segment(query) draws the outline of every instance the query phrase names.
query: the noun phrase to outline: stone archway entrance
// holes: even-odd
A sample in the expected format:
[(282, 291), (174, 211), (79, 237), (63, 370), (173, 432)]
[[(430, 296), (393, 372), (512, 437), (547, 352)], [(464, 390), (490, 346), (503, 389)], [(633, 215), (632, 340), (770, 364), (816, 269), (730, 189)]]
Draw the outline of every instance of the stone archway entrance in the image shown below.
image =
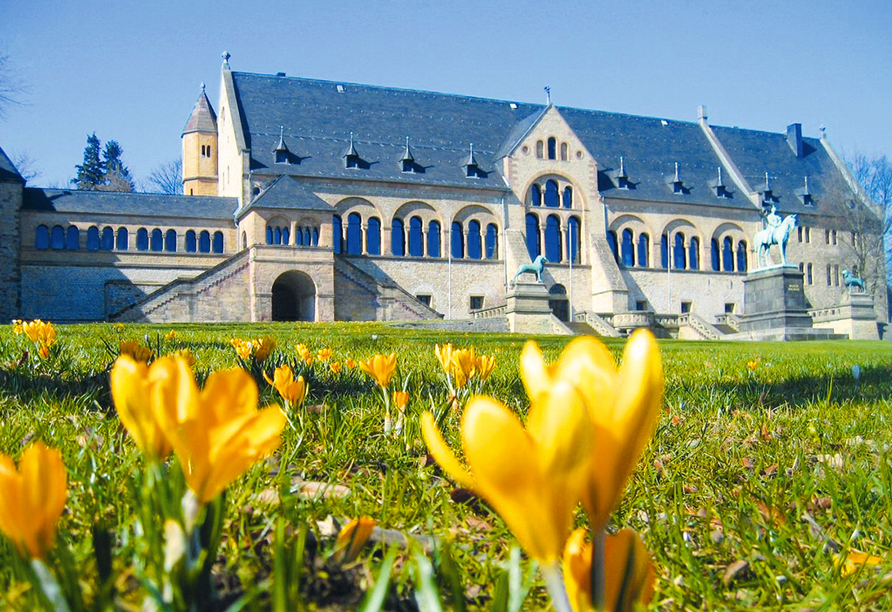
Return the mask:
[(316, 287), (310, 276), (302, 272), (293, 270), (282, 274), (275, 280), (272, 289), (272, 304), (271, 321), (316, 321)]
[(549, 306), (556, 317), (563, 322), (569, 322), (569, 303), (567, 296), (566, 288), (561, 284), (554, 284), (549, 290)]

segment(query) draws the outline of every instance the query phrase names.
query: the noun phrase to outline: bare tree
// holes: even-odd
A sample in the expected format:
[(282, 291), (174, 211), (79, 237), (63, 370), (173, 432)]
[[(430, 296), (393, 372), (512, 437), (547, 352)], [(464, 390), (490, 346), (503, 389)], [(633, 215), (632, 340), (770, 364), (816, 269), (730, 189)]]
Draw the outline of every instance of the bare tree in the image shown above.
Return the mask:
[(6, 109), (10, 106), (24, 104), (18, 97), (26, 93), (27, 89), (23, 82), (14, 72), (10, 64), (8, 55), (4, 54), (0, 54), (0, 118), (5, 117)]
[(41, 175), (40, 171), (36, 169), (36, 161), (26, 152), (20, 152), (13, 155), (11, 160), (22, 178), (27, 182), (30, 182)]
[(153, 169), (150, 173), (147, 179), (147, 190), (152, 192), (176, 195), (183, 195), (182, 170), (182, 163), (181, 159), (176, 159), (171, 161), (161, 164)]
[[(874, 217), (878, 218), (878, 225), (873, 228), (880, 236), (878, 244), (865, 245), (868, 248), (874, 248), (885, 253), (886, 275), (887, 279), (892, 283), (892, 164), (886, 155), (871, 157), (861, 154), (854, 154), (848, 161), (853, 173), (868, 196), (876, 206)], [(857, 217), (862, 215), (856, 215), (855, 221), (860, 223)]]

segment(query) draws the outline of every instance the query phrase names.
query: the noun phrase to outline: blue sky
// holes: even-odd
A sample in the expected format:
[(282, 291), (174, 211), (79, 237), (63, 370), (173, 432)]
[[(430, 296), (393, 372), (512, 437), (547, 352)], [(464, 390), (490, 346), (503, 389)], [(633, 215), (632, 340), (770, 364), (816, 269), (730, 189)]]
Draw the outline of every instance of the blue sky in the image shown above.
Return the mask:
[(134, 177), (140, 182), (156, 165), (180, 157), (180, 135), (203, 81), (216, 108), (222, 51), (230, 51), (232, 70), (298, 76), (544, 103), (543, 86), (550, 86), (555, 104), (695, 121), (699, 104), (707, 105), (711, 124), (780, 132), (793, 122), (802, 122), (805, 135), (818, 136), (822, 123), (838, 151), (892, 155), (892, 2), (877, 0), (844, 3), (837, 0), (743, 0), (730, 4), (689, 0), (489, 1), (266, 1), (262, 3), (222, 1), (0, 0), (0, 51), (27, 90), (19, 96), (24, 105), (10, 107), (0, 122), (0, 146), (12, 157), (26, 153), (41, 175), (32, 184), (65, 186), (82, 158), (87, 135), (94, 131), (101, 140), (117, 139)]

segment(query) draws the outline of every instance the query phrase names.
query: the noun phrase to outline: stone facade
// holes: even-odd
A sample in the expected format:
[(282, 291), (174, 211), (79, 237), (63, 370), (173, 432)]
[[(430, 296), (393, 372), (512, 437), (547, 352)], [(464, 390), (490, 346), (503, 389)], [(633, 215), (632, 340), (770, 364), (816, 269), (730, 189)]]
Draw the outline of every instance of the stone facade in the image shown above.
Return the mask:
[[(226, 57), (217, 115), (203, 89), (182, 134), (185, 197), (26, 190), (13, 172), (0, 182), (3, 241), (1, 314), (57, 320), (201, 321), (469, 319), (501, 313), (514, 287), (514, 270), (540, 253), (549, 259), (542, 278), (555, 315), (624, 330), (684, 316), (704, 329), (743, 311), (745, 279), (756, 263), (752, 240), (769, 206), (799, 217), (800, 225), (787, 250), (791, 262), (801, 262), (808, 308), (831, 309), (845, 297), (839, 271), (853, 267), (846, 246), (853, 240), (838, 212), (845, 205), (874, 210), (826, 139), (804, 138), (797, 123), (780, 135), (710, 126), (703, 108), (698, 122), (682, 122), (529, 104), (233, 72)], [(888, 317), (885, 291), (872, 296), (877, 319)]]

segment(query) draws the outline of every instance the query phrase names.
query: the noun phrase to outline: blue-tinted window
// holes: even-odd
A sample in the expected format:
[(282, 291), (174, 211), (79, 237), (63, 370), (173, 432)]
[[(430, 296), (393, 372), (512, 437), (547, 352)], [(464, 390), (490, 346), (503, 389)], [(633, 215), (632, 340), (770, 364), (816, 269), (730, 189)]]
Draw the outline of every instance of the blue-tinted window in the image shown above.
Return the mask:
[(369, 255), (380, 255), (381, 229), (380, 220), (374, 217), (368, 219), (366, 237), (366, 250)]
[(140, 228), (137, 232), (137, 237), (136, 241), (137, 245), (137, 249), (140, 251), (147, 251), (149, 246), (148, 231), (144, 228)]
[(573, 215), (568, 222), (568, 238), (570, 253), (570, 260), (575, 263), (580, 261), (579, 252), (581, 225), (579, 219)]
[(272, 227), (268, 225), (266, 229), (266, 245), (270, 245), (274, 244), (274, 236), (273, 229)]
[(550, 137), (547, 142), (547, 147), (548, 159), (552, 160), (556, 159), (556, 140), (554, 137)]
[(737, 272), (747, 272), (747, 245), (745, 241), (738, 242), (737, 257)]
[(218, 231), (214, 233), (213, 242), (213, 249), (214, 253), (223, 253), (224, 249), (224, 238), (222, 232)]
[(296, 228), (294, 238), (294, 246), (310, 246), (304, 244), (304, 234), (301, 228)]
[(556, 208), (560, 206), (560, 200), (557, 182), (550, 180), (546, 182), (544, 196), (544, 205), (547, 207), (551, 207)]
[(616, 262), (618, 263), (620, 262), (617, 237), (615, 231), (610, 230), (607, 234), (607, 239), (608, 245), (611, 251)]
[(163, 232), (159, 229), (154, 229), (151, 234), (151, 243), (150, 247), (152, 252), (159, 252), (163, 251)]
[(545, 238), (545, 256), (548, 261), (554, 263), (562, 261), (561, 221), (556, 215), (551, 215), (546, 219)]
[(481, 227), (479, 222), (475, 220), (471, 220), (468, 224), (467, 253), (469, 259), (482, 259), (482, 250)]
[(428, 256), (434, 258), (439, 258), (441, 254), (440, 244), (441, 238), (440, 234), (441, 230), (440, 223), (435, 220), (429, 221), (428, 230)]
[(46, 225), (41, 225), (36, 228), (35, 235), (35, 249), (39, 249), (41, 250), (49, 248), (49, 231)]
[(175, 230), (169, 229), (165, 234), (165, 252), (176, 252), (177, 248), (177, 235)]
[(639, 235), (638, 242), (638, 267), (649, 267), (649, 249), (650, 251), (649, 237), (647, 234), (643, 233)]
[(315, 247), (318, 246), (319, 234), (319, 229), (317, 228), (313, 228), (310, 233), (311, 244)]
[(453, 259), (460, 259), (464, 257), (464, 235), (462, 223), (456, 221), (452, 223), (451, 230), (451, 255)]
[(409, 255), (415, 257), (422, 257), (424, 253), (423, 236), (422, 228), (423, 226), (422, 220), (418, 217), (411, 217), (409, 224)]
[(75, 226), (68, 226), (66, 233), (66, 249), (73, 250), (79, 249), (79, 229)]
[(732, 245), (732, 240), (730, 237), (726, 237), (723, 242), (722, 255), (722, 269), (726, 272), (734, 272), (734, 261)]
[(101, 238), (101, 242), (100, 246), (101, 250), (105, 250), (110, 251), (114, 249), (114, 239), (115, 241), (114, 230), (110, 227), (104, 227), (102, 233)]
[(621, 260), (623, 265), (627, 267), (633, 267), (635, 264), (635, 257), (632, 231), (630, 229), (626, 229), (622, 232), (621, 253)]
[(347, 254), (362, 254), (362, 241), (361, 216), (355, 212), (348, 215), (347, 234), (347, 246), (346, 250)]
[(572, 207), (573, 202), (572, 189), (570, 186), (566, 186), (563, 192), (563, 207), (568, 209)]
[(208, 231), (201, 231), (199, 238), (199, 251), (202, 253), (209, 253), (211, 249), (210, 239), (210, 235)]
[(332, 219), (333, 233), (333, 251), (336, 255), (342, 253), (343, 230), (341, 217), (335, 214)]
[(99, 231), (97, 227), (91, 226), (87, 231), (86, 248), (89, 250), (94, 250), (94, 251), (99, 249)]
[(541, 251), (539, 227), (539, 223), (537, 215), (531, 214), (527, 214), (525, 224), (526, 240), (526, 244), (531, 261), (540, 255)]
[(681, 233), (676, 233), (674, 238), (673, 261), (673, 267), (676, 269), (686, 269), (686, 256), (684, 240), (684, 235)]
[(711, 239), (711, 259), (712, 267), (713, 271), (720, 271), (720, 248), (717, 239)]
[(499, 255), (498, 252), (498, 227), (494, 224), (489, 224), (487, 227), (485, 242), (485, 255), (486, 259), (497, 259)]
[(60, 226), (54, 226), (52, 229), (50, 239), (50, 245), (52, 249), (63, 249), (65, 246), (65, 234), (64, 229)]
[(661, 237), (661, 265), (664, 269), (668, 269), (669, 265), (669, 255), (668, 234), (663, 234)]
[(393, 219), (391, 231), (391, 251), (394, 256), (405, 256), (405, 245), (404, 224), (401, 219)]
[(196, 240), (196, 233), (192, 230), (187, 230), (185, 238), (185, 248), (186, 252), (194, 253), (197, 249)]
[(542, 202), (542, 198), (541, 189), (538, 184), (534, 183), (531, 187), (531, 206), (541, 206)]
[(286, 245), (290, 244), (290, 231), (288, 227), (283, 227), (281, 232), (282, 234), (282, 244)]
[(116, 239), (116, 249), (121, 251), (128, 250), (129, 244), (128, 246), (129, 232), (125, 227), (118, 228)]
[(695, 237), (692, 237), (689, 245), (688, 265), (689, 269), (696, 270), (700, 270), (699, 257), (699, 253), (700, 247), (699, 238)]

